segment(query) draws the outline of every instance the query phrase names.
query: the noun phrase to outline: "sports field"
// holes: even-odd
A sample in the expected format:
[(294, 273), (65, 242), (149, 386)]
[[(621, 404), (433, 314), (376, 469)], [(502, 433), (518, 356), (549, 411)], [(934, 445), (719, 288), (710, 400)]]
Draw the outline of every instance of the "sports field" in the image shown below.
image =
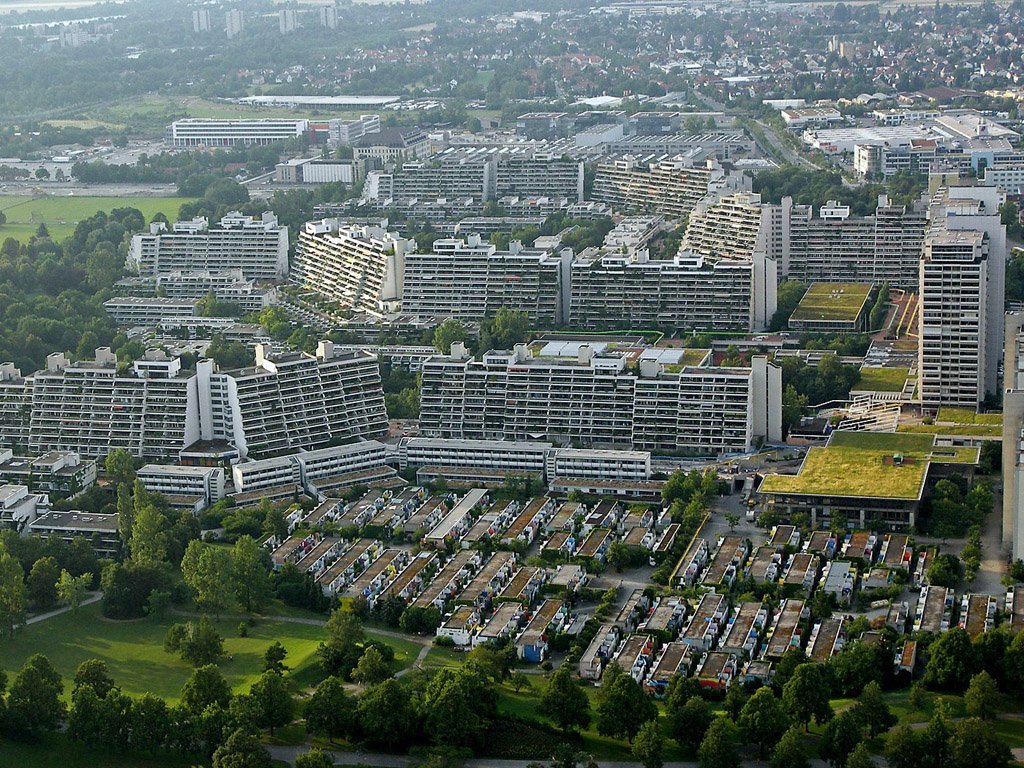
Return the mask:
[(110, 197), (88, 196), (63, 197), (49, 196), (33, 197), (23, 196), (0, 196), (0, 209), (6, 216), (7, 222), (0, 230), (0, 241), (10, 237), (25, 243), (44, 222), (53, 239), (59, 241), (72, 234), (78, 222), (93, 215), (99, 211), (109, 211), (116, 208), (129, 207), (139, 209), (147, 221), (151, 220), (155, 214), (162, 213), (174, 221), (181, 205), (194, 199), (177, 197)]

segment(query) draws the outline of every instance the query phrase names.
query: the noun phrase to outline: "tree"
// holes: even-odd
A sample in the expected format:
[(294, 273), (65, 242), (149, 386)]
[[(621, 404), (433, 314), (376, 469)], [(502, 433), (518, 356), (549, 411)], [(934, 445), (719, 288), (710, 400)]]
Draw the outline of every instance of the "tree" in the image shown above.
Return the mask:
[(337, 677), (328, 677), (317, 686), (313, 694), (307, 702), (304, 711), (307, 731), (314, 734), (326, 736), (332, 741), (351, 732), (353, 728), (353, 705), (345, 690), (343, 681)]
[(819, 752), (822, 757), (838, 768), (843, 768), (849, 755), (862, 739), (861, 729), (856, 717), (850, 710), (845, 710), (831, 720), (826, 727), (822, 737)]
[(272, 736), (275, 728), (285, 725), (291, 721), (293, 709), (293, 700), (286, 681), (280, 673), (273, 671), (266, 671), (251, 685), (250, 694), (256, 704), (257, 716), (257, 725), (262, 728), (269, 728)]
[[(262, 530), (264, 534), (274, 536), (278, 541), (282, 541), (288, 534), (288, 524), (284, 517), (283, 512), (270, 504), (268, 499), (265, 498), (261, 500), (261, 512), (264, 512), (264, 517)], [(267, 502), (266, 509), (264, 509), (263, 502)]]
[(875, 764), (871, 757), (866, 743), (860, 742), (852, 751), (846, 759), (845, 764), (846, 768), (875, 768)]
[(55, 605), (57, 598), (57, 589), (56, 584), (59, 577), (58, 563), (54, 557), (42, 557), (35, 561), (29, 574), (26, 583), (29, 596), (37, 608), (46, 609)]
[(950, 740), (950, 749), (953, 765), (957, 768), (975, 768), (980, 765), (989, 768), (1004, 768), (1009, 765), (1012, 759), (1011, 751), (991, 724), (978, 718), (970, 717), (957, 722)]
[(976, 667), (975, 650), (966, 631), (962, 628), (954, 627), (940, 636), (929, 648), (930, 656), (925, 670), (924, 681), (930, 687), (956, 691), (961, 691), (965, 689)]
[(269, 593), (270, 589), (269, 573), (263, 562), (260, 549), (251, 536), (243, 535), (236, 542), (232, 552), (232, 575), (236, 597), (247, 613), (259, 608)]
[(712, 722), (715, 718), (708, 704), (698, 695), (689, 698), (682, 706), (669, 713), (670, 731), (674, 739), (681, 745), (695, 747), (699, 746)]
[(212, 764), (213, 768), (271, 768), (271, 759), (269, 754), (256, 737), (241, 730), (235, 730), (228, 739), (214, 751)]
[(221, 549), (207, 545), (197, 540), (189, 541), (181, 564), (182, 574), (185, 582), (193, 592), (197, 603), (205, 610), (210, 610), (217, 614), (234, 604), (232, 582), (233, 562), (231, 554)]
[(550, 678), (543, 692), (538, 709), (540, 713), (552, 718), (565, 734), (588, 727), (591, 719), (589, 699), (581, 688), (573, 681), (568, 665), (563, 664)]
[(295, 768), (332, 768), (335, 764), (333, 756), (328, 752), (315, 748), (307, 752), (296, 756), (295, 764)]
[(603, 696), (598, 708), (597, 730), (602, 735), (618, 738), (625, 737), (630, 744), (644, 722), (657, 718), (658, 709), (651, 699), (631, 676), (623, 673), (616, 676), (610, 687)]
[(905, 723), (897, 727), (888, 734), (885, 745), (884, 754), (887, 761), (892, 768), (917, 768), (921, 763), (922, 738)]
[(408, 691), (392, 678), (370, 689), (360, 697), (357, 708), (360, 729), (367, 737), (370, 742), (383, 745), (390, 751), (405, 743), (415, 722), (415, 717), (409, 697)]
[(632, 555), (627, 545), (619, 540), (611, 544), (608, 550), (606, 557), (608, 565), (614, 568), (620, 573), (629, 568), (632, 563)]
[(137, 751), (154, 753), (161, 749), (170, 740), (171, 720), (170, 712), (165, 700), (151, 693), (146, 693), (132, 703), (130, 742), (131, 746)]
[(189, 713), (195, 716), (200, 715), (208, 706), (215, 705), (225, 709), (230, 704), (231, 692), (227, 682), (218, 668), (212, 663), (195, 670), (183, 686), (180, 697), (181, 706)]
[(749, 699), (748, 694), (738, 685), (729, 685), (724, 702), (724, 707), (725, 711), (733, 722), (737, 722), (743, 708)]
[(530, 685), (529, 677), (524, 673), (520, 671), (516, 671), (511, 674), (508, 681), (515, 692), (518, 693), (524, 688)]
[(278, 640), (271, 644), (264, 653), (264, 671), (273, 671), (283, 675), (289, 668), (283, 663), (287, 655), (287, 651)]
[(167, 557), (164, 531), (167, 526), (167, 520), (157, 509), (154, 505), (147, 503), (137, 510), (130, 543), (131, 558), (134, 563), (146, 566), (157, 566), (165, 562)]
[(0, 631), (6, 634), (9, 638), (13, 639), (14, 630), (24, 622), (27, 602), (27, 589), (24, 582), (24, 573), (18, 560), (0, 547)]
[(744, 706), (739, 718), (738, 725), (747, 735), (748, 741), (755, 743), (759, 746), (760, 756), (763, 760), (768, 743), (777, 742), (789, 727), (788, 717), (782, 704), (769, 687), (763, 687), (758, 690)]
[(116, 507), (118, 514), (118, 522), (119, 534), (123, 545), (128, 546), (131, 540), (132, 532), (134, 527), (135, 515), (134, 505), (128, 483), (122, 482), (117, 485), (117, 498)]
[(739, 756), (734, 745), (730, 742), (726, 725), (723, 718), (715, 718), (708, 730), (698, 750), (699, 768), (739, 768), (741, 764)]
[(65, 706), (61, 700), (64, 686), (60, 675), (45, 656), (36, 653), (28, 659), (11, 685), (6, 702), (6, 730), (16, 738), (26, 741), (37, 741), (44, 731), (53, 731), (65, 714)]
[(77, 615), (81, 603), (87, 593), (92, 581), (91, 575), (85, 574), (75, 578), (66, 570), (62, 570), (56, 586), (58, 599), (71, 607), (72, 614)]
[(443, 668), (432, 678), (423, 695), (423, 708), (426, 714), (425, 731), (435, 744), (459, 747), (473, 745), (478, 739), (485, 724), (483, 710), (474, 697), (476, 690), (486, 685), (486, 676), (471, 671), (467, 674), (464, 667), (458, 671)]
[(172, 596), (170, 592), (165, 590), (152, 589), (146, 601), (145, 610), (146, 615), (151, 616), (158, 620), (162, 619), (168, 606), (170, 605)]
[(646, 768), (661, 768), (663, 764), (662, 757), (664, 749), (664, 738), (661, 732), (657, 719), (652, 719), (644, 723), (639, 730), (632, 748), (632, 755)]
[(178, 652), (183, 660), (198, 667), (214, 664), (223, 654), (223, 639), (214, 627), (208, 616), (203, 615), (199, 621), (173, 625), (166, 634), (163, 646), (167, 652)]
[(809, 765), (799, 725), (795, 725), (788, 729), (772, 750), (770, 764), (770, 768), (808, 768)]
[(892, 714), (883, 696), (880, 685), (875, 681), (871, 681), (864, 688), (852, 710), (861, 728), (867, 728), (871, 738), (875, 738), (879, 734), (887, 730), (897, 723), (897, 717)]
[(99, 659), (90, 659), (81, 663), (77, 669), (73, 683), (73, 692), (85, 687), (91, 688), (98, 698), (105, 698), (109, 692), (115, 688), (114, 680), (110, 675), (106, 663)]
[(109, 453), (104, 460), (104, 469), (111, 482), (117, 486), (124, 485), (128, 488), (132, 486), (136, 478), (136, 466), (135, 459), (127, 449), (117, 448)]
[(411, 634), (432, 634), (440, 624), (441, 620), (440, 610), (434, 605), (425, 608), (411, 604), (402, 614), (399, 620), (400, 629)]
[(389, 666), (384, 660), (380, 652), (376, 647), (370, 646), (363, 653), (352, 675), (354, 681), (363, 685), (372, 686), (379, 684), (392, 676)]
[(461, 323), (456, 320), (449, 318), (440, 324), (435, 330), (433, 338), (433, 344), (436, 349), (443, 354), (449, 354), (452, 342), (465, 342), (468, 338), (468, 331)]
[(995, 681), (985, 670), (972, 677), (964, 697), (965, 708), (968, 715), (983, 720), (992, 720), (995, 715), (995, 705), (998, 693)]
[(774, 682), (779, 688), (784, 689), (786, 685), (798, 667), (807, 663), (807, 657), (801, 649), (797, 648), (789, 648), (782, 656), (776, 666)]
[[(954, 588), (959, 586), (961, 579), (961, 574), (959, 560), (956, 556), (950, 553), (937, 554), (925, 573), (929, 584)], [(959, 511), (953, 513), (959, 515)], [(950, 481), (939, 481), (941, 483)]]
[(950, 756), (950, 742), (953, 732), (947, 703), (941, 697), (936, 703), (933, 714), (927, 726), (921, 735), (920, 745), (920, 754), (926, 758), (926, 764), (943, 765), (947, 762)]
[(820, 725), (830, 720), (833, 714), (829, 701), (828, 689), (822, 673), (822, 666), (808, 663), (798, 667), (783, 689), (782, 698), (783, 705), (793, 722), (804, 726), (806, 730), (812, 717)]

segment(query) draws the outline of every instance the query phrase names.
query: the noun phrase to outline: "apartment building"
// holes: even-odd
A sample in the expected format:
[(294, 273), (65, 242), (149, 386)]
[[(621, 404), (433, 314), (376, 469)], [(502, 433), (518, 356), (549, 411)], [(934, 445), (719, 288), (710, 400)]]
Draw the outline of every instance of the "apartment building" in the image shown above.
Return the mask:
[(350, 475), (354, 476), (370, 470), (386, 470), (384, 445), (372, 439), (348, 444), (287, 454), (260, 460), (243, 461), (234, 465), (231, 470), (235, 489), (240, 492), (251, 492), (288, 484), (298, 484), (310, 491), (325, 480)]
[(370, 134), (379, 133), (381, 129), (380, 116), (376, 114), (362, 115), (356, 120), (347, 120), (333, 119), (328, 121), (328, 143), (332, 148), (340, 146), (351, 146), (361, 139)]
[(561, 155), (539, 150), (498, 146), (494, 147), (452, 147), (425, 161), (404, 163), (400, 170), (388, 173), (370, 172), (364, 194), (364, 202), (373, 205), (389, 205), (395, 202), (416, 200), (427, 201), (443, 199), (468, 200), (480, 208), (488, 201), (520, 196), (558, 198), (568, 198), (571, 202), (583, 203), (583, 162), (566, 159)]
[(310, 450), (325, 447), (332, 441), (355, 437), (374, 438), (387, 434), (387, 420), (377, 359), (365, 353), (336, 351), (332, 342), (322, 341), (315, 356), (300, 352), (273, 354), (263, 345), (256, 345), (255, 367), (216, 373), (208, 360), (197, 364), (198, 391), (209, 390), (210, 406), (200, 411), (200, 439), (223, 439), (235, 445), (241, 457), (300, 449)]
[(240, 269), (212, 272), (208, 270), (186, 271), (176, 271), (144, 277), (136, 276), (126, 278), (115, 284), (115, 290), (122, 296), (149, 298), (160, 296), (167, 299), (183, 300), (190, 299), (204, 299), (212, 293), (217, 302), (234, 304), (245, 312), (257, 312), (278, 302), (277, 290), (272, 287), (258, 286), (255, 280), (246, 280)]
[(651, 260), (645, 250), (632, 253), (584, 253), (572, 261), (569, 276), (569, 319), (575, 327), (590, 329), (625, 327), (671, 327), (710, 331), (755, 331), (766, 327), (775, 311), (777, 302), (777, 263), (760, 250), (740, 259), (722, 258), (681, 250), (670, 260)]
[(73, 496), (92, 487), (96, 483), (97, 473), (97, 462), (90, 460), (83, 460), (77, 453), (56, 451), (37, 456), (16, 456), (12, 450), (0, 448), (0, 484), (7, 483), (24, 485), (33, 492), (43, 493), (52, 495)]
[(84, 539), (90, 543), (98, 556), (105, 557), (114, 557), (120, 551), (121, 543), (118, 525), (118, 514), (104, 514), (75, 511), (53, 511), (42, 514), (27, 526), (28, 533), (43, 539), (57, 539), (70, 543), (77, 539)]
[(198, 300), (157, 297), (148, 298), (140, 297), (114, 297), (104, 302), (104, 308), (116, 325), (121, 327), (156, 326), (167, 320), (195, 318), (198, 314)]
[(213, 504), (225, 495), (225, 471), (219, 467), (147, 464), (137, 471), (136, 477), (148, 491), (170, 498), (181, 498), (198, 499), (203, 507)]
[(1002, 197), (994, 187), (942, 187), (933, 198), (929, 211), (930, 223), (920, 264), (919, 301), (919, 385), (923, 409), (929, 412), (948, 406), (977, 409), (988, 395), (996, 392), (997, 374), (1004, 338), (1004, 280), (1008, 250), (1005, 227), (1000, 220), (999, 207)]
[(191, 373), (182, 370), (179, 359), (170, 359), (158, 351), (150, 351), (127, 370), (119, 370), (117, 358), (108, 348), (96, 349), (95, 359), (71, 363), (62, 352), (48, 355), (46, 368), (22, 381), (22, 392), (8, 391), (23, 407), (22, 414), (27, 426), (28, 450), (38, 454), (54, 451), (79, 453), (85, 459), (103, 458), (114, 449), (124, 448), (136, 456), (171, 459), (183, 447), (198, 437), (188, 417)]
[(28, 486), (15, 484), (0, 483), (0, 530), (9, 529), (20, 531), (24, 529), (33, 522), (41, 515), (50, 511), (50, 501), (48, 495), (44, 493), (31, 493)]
[[(1002, 540), (1004, 547), (1008, 547), (1014, 559), (1024, 558), (1024, 312), (1010, 312), (1005, 315), (1004, 375), (1002, 442), (1002, 483), (1003, 497), (1002, 520)], [(0, 404), (0, 423), (2, 423), (2, 404)]]
[(682, 246), (683, 250), (711, 258), (749, 259), (755, 251), (766, 251), (770, 208), (762, 205), (760, 195), (751, 193), (738, 193), (722, 196), (710, 195), (698, 203), (690, 215)]
[(562, 288), (571, 255), (558, 256), (542, 249), (524, 249), (518, 241), (511, 243), (508, 251), (498, 251), (495, 245), (483, 242), (478, 234), (471, 234), (465, 239), (442, 239), (434, 242), (430, 253), (410, 253), (405, 257), (403, 311), (413, 315), (447, 317), (475, 321), (494, 315), (501, 306), (526, 311), (533, 325), (559, 325), (567, 320), (562, 295)]
[(342, 226), (337, 219), (306, 222), (299, 234), (289, 282), (318, 293), (336, 303), (342, 308), (365, 312), (375, 316), (397, 311), (402, 297), (404, 266), (407, 251), (415, 244), (379, 227), (367, 226)]
[(197, 217), (187, 222), (180, 221), (173, 224), (169, 231), (165, 222), (152, 222), (149, 233), (133, 235), (127, 258), (127, 268), (132, 272), (145, 277), (153, 277), (163, 273), (179, 271), (213, 271), (240, 270), (245, 279), (272, 281), (283, 279), (288, 273), (288, 227), (279, 225), (273, 212), (265, 212), (259, 220), (233, 211), (222, 218), (216, 228), (211, 228), (206, 217)]
[(659, 214), (669, 218), (681, 219), (687, 216), (714, 185), (725, 179), (725, 173), (715, 161), (709, 161), (702, 166), (690, 164), (681, 158), (670, 159), (642, 158), (628, 155), (614, 161), (597, 164), (592, 199), (622, 211)]
[(643, 450), (690, 450), (717, 453), (746, 451), (759, 436), (771, 441), (781, 439), (781, 371), (762, 357), (753, 357), (751, 369), (683, 367), (677, 372), (667, 372), (654, 360), (641, 360), (639, 376), (627, 370), (625, 358), (613, 354), (595, 355), (589, 345), (581, 345), (577, 357), (537, 357), (523, 344), (510, 351), (489, 351), (479, 360), (468, 356), (462, 344), (454, 344), (451, 355), (432, 357), (424, 363), (420, 423), (421, 435), (445, 438), (527, 440), (542, 437), (556, 443), (574, 442), (592, 446), (620, 446)]
[(95, 359), (70, 363), (62, 352), (49, 355), (46, 368), (28, 377), (5, 380), (0, 388), (0, 411), (13, 425), (0, 434), (0, 444), (13, 448), (26, 443), (34, 454), (52, 451), (76, 452), (89, 459), (101, 458), (115, 448), (124, 448), (134, 455), (154, 459), (175, 459), (181, 450), (202, 439), (230, 442), (243, 460), (252, 453), (321, 448), (336, 440), (385, 435), (388, 426), (377, 361), (373, 356), (358, 352), (335, 352), (331, 342), (321, 342), (316, 356), (300, 353), (273, 355), (257, 344), (255, 367), (227, 372), (216, 371), (212, 360), (200, 360), (194, 372), (182, 370), (180, 358), (169, 358), (158, 350), (150, 350), (126, 370), (120, 369), (115, 355), (107, 348), (98, 348)]
[(165, 141), (169, 146), (177, 148), (198, 149), (252, 145), (265, 145), (302, 137), (310, 132), (309, 121), (305, 119), (271, 118), (261, 119), (222, 119), (188, 118), (173, 122), (165, 131)]

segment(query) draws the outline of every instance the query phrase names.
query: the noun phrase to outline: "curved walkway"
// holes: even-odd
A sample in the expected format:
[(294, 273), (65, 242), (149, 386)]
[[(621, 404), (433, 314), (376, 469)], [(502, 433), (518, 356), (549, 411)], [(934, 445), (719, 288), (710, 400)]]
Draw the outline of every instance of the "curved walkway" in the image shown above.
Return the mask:
[[(69, 606), (65, 606), (31, 617), (26, 620), (25, 625), (31, 625), (71, 611), (73, 609)], [(95, 603), (102, 599), (102, 593), (93, 593), (79, 604), (79, 608)]]

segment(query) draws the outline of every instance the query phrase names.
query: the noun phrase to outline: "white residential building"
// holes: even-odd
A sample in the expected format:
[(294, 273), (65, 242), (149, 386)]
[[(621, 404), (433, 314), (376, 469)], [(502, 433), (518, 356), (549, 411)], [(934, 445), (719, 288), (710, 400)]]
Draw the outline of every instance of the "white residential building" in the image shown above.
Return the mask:
[(225, 495), (225, 474), (223, 469), (219, 467), (147, 464), (137, 471), (137, 479), (141, 481), (146, 490), (169, 497), (179, 497), (200, 498), (204, 507), (213, 504)]
[(682, 367), (678, 372), (666, 372), (656, 360), (640, 360), (639, 375), (627, 370), (625, 357), (612, 354), (595, 355), (589, 345), (582, 345), (576, 358), (538, 358), (523, 344), (510, 351), (489, 351), (479, 360), (468, 356), (463, 345), (456, 343), (450, 355), (433, 357), (423, 364), (420, 427), (423, 436), (463, 439), (547, 440), (563, 444), (575, 441), (593, 447), (630, 447), (637, 450), (686, 450), (718, 454), (747, 451), (758, 438), (777, 442), (781, 437), (781, 370), (757, 355), (749, 368)]
[(229, 9), (225, 14), (225, 30), (227, 38), (231, 39), (239, 35), (244, 29), (244, 15), (242, 11), (238, 9)]
[(149, 233), (133, 235), (127, 258), (128, 269), (142, 276), (155, 276), (166, 272), (208, 270), (213, 271), (240, 270), (245, 279), (272, 281), (283, 279), (288, 272), (288, 227), (279, 225), (276, 216), (268, 211), (259, 219), (232, 212), (222, 218), (217, 228), (211, 229), (206, 217), (198, 217), (188, 222), (176, 222), (169, 233), (164, 222), (153, 222)]
[(415, 248), (415, 244), (377, 227), (365, 226), (341, 226), (337, 219), (306, 222), (299, 236), (290, 281), (338, 303), (342, 308), (368, 312), (377, 316), (397, 310), (402, 297), (404, 265), (407, 251)]
[(996, 393), (998, 368), (1004, 339), (1004, 281), (1008, 250), (1005, 227), (1000, 220), (999, 208), (1003, 197), (997, 189), (990, 187), (942, 187), (933, 199), (929, 211), (930, 223), (920, 264), (919, 303), (919, 377), (922, 405), (929, 412), (946, 405), (977, 410), (987, 395)]
[(230, 147), (238, 145), (265, 145), (299, 138), (309, 132), (309, 121), (305, 119), (275, 118), (244, 119), (187, 118), (173, 122), (165, 131), (165, 143), (175, 148), (205, 148)]
[(1006, 313), (1005, 332), (1002, 449), (1003, 509), (1002, 526), (1003, 546), (1009, 550), (1013, 559), (1024, 558), (1024, 312)]

